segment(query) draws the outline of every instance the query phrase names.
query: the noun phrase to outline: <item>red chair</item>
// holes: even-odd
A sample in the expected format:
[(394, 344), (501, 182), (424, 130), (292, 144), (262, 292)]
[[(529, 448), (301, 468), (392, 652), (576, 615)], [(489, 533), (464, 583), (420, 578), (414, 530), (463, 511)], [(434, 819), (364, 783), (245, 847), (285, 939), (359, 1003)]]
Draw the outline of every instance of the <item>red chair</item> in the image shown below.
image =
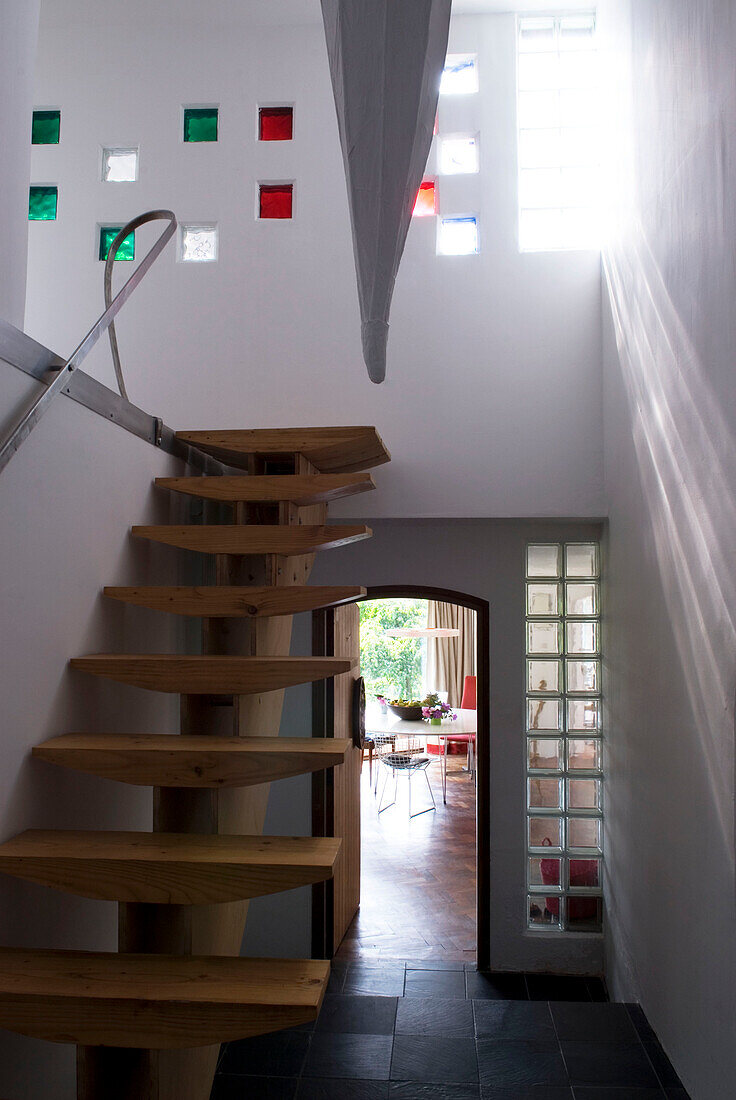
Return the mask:
[[(455, 735), (448, 735), (447, 742), (447, 752), (467, 752), (467, 769), (470, 775), (474, 775), (475, 767), (475, 744), (476, 738), (475, 734), (459, 734)], [(470, 675), (465, 677), (460, 709), (470, 709), (477, 710), (477, 677)], [(453, 746), (458, 747), (453, 750)]]

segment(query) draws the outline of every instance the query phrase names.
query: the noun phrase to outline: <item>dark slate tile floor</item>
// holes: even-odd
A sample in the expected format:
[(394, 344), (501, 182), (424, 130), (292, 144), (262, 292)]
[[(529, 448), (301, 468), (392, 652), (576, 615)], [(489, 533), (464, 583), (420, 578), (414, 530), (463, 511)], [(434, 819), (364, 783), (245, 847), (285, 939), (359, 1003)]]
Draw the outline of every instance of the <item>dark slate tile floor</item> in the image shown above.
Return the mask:
[(608, 1003), (604, 984), (598, 979), (549, 975), (480, 973), (460, 963), (445, 963), (433, 969), (428, 962), (335, 963), (328, 992), (317, 1023), (228, 1044), (222, 1052), (211, 1100), (689, 1100), (686, 1093), (639, 1005)]

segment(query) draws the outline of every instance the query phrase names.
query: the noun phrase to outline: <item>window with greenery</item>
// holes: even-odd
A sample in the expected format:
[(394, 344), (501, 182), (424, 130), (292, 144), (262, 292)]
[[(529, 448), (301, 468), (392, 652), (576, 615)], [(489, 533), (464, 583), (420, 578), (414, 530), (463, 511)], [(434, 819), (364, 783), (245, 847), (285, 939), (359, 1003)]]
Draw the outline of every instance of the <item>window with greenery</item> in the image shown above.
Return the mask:
[(424, 639), (385, 636), (385, 631), (393, 628), (424, 627), (427, 623), (428, 604), (426, 600), (402, 599), (380, 599), (360, 603), (360, 640), (361, 672), (366, 682), (366, 690), (369, 701), (379, 693), (391, 698), (400, 697), (417, 700), (423, 696), (423, 669), (425, 661), (426, 643)]

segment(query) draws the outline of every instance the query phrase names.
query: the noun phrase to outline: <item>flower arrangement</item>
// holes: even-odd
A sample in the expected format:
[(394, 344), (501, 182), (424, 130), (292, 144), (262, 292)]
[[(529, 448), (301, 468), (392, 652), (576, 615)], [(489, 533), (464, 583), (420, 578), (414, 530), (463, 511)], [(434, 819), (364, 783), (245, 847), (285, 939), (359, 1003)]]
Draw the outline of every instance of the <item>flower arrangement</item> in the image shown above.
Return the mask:
[(452, 720), (456, 720), (457, 716), (449, 705), (444, 702), (438, 701), (422, 707), (422, 716), (434, 724), (438, 724), (445, 718)]

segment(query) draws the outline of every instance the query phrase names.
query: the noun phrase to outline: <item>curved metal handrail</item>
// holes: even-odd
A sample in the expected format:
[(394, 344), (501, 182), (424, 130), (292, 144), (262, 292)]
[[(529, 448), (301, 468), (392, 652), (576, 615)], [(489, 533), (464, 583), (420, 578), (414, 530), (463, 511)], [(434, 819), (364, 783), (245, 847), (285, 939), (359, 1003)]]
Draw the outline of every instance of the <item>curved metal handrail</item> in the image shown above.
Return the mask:
[[(142, 214), (131, 220), (120, 230), (109, 247), (104, 270), (104, 297), (106, 310), (103, 319), (114, 301), (116, 302), (134, 280), (138, 277), (130, 292), (134, 289), (173, 235), (177, 226), (175, 215), (170, 210), (154, 210)], [(170, 223), (116, 297), (112, 300), (112, 277), (114, 261), (120, 247), (130, 234), (142, 225), (157, 220), (166, 220)], [(114, 322), (114, 312), (107, 327), (116, 378), (121, 396), (128, 400), (120, 359)]]
[[(176, 231), (177, 223), (174, 213), (168, 210), (153, 210), (140, 215), (121, 229), (111, 244), (105, 270), (105, 310), (49, 384), (0, 445), (0, 472), (4, 468), (33, 429), (55, 396), (62, 391), (72, 373), (90, 352), (105, 331), (112, 330), (111, 345), (116, 374), (121, 394), (127, 400), (113, 325), (115, 317)], [(108, 302), (111, 280), (107, 275), (121, 242), (138, 226), (154, 220), (167, 220), (169, 224), (121, 289), (112, 300)]]

